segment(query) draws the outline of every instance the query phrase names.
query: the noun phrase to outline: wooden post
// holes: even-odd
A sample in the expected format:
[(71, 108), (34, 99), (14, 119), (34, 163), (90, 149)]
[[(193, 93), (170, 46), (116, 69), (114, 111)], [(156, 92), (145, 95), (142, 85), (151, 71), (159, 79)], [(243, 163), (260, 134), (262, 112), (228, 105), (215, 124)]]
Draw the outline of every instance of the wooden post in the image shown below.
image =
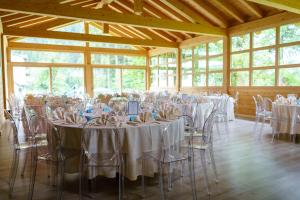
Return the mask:
[(177, 72), (176, 87), (176, 91), (179, 92), (181, 87), (181, 48), (177, 48)]
[(5, 38), (3, 34), (3, 31), (1, 19), (0, 20), (0, 48), (1, 56), (0, 54), (1, 59), (1, 63), (0, 63), (2, 79), (2, 85), (0, 85), (0, 87), (2, 90), (2, 94), (0, 93), (0, 107), (1, 113), (0, 111), (1, 118), (4, 111), (3, 109), (6, 108), (6, 95), (5, 72), (5, 68), (6, 64), (5, 59), (6, 52), (5, 43)]

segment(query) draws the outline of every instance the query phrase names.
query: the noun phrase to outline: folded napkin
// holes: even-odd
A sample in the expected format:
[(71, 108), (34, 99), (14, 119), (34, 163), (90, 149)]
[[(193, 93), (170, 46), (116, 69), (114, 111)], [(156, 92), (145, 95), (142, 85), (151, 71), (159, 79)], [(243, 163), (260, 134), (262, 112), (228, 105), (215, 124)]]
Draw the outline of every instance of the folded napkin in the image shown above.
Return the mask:
[(66, 112), (65, 115), (65, 122), (72, 124), (81, 124), (85, 123), (86, 120), (77, 113), (73, 112)]
[(164, 119), (169, 120), (173, 120), (177, 118), (179, 116), (180, 116), (181, 113), (179, 109), (175, 107), (169, 107), (169, 108), (159, 111), (158, 116), (157, 114), (157, 119), (159, 120)]
[(152, 114), (151, 112), (147, 111), (143, 113), (140, 113), (139, 115), (139, 119), (143, 122), (148, 122), (153, 121)]
[(56, 108), (53, 112), (53, 119), (57, 120), (61, 120), (64, 119), (65, 109), (61, 107)]

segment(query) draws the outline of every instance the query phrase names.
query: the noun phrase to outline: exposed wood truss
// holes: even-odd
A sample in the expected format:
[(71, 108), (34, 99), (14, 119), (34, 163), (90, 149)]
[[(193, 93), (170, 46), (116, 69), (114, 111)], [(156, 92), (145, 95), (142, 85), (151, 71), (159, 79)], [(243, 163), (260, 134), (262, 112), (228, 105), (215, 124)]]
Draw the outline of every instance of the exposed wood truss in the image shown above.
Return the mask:
[(35, 14), (45, 16), (67, 18), (71, 19), (84, 20), (98, 21), (116, 24), (131, 25), (131, 26), (153, 28), (163, 30), (180, 31), (190, 33), (202, 34), (206, 35), (225, 36), (225, 30), (217, 27), (211, 26), (204, 24), (196, 24), (176, 21), (164, 19), (159, 19), (152, 17), (146, 17), (109, 12), (105, 10), (94, 10), (83, 8), (71, 7), (67, 5), (56, 4), (49, 0), (33, 0), (29, 2), (14, 0), (6, 1), (8, 0), (0, 0), (0, 10), (5, 11), (10, 11), (31, 14)]
[(300, 1), (298, 0), (246, 0), (249, 1), (260, 4), (272, 7), (279, 9), (280, 9), (292, 12), (299, 14), (300, 14)]
[(3, 30), (4, 28), (3, 34), (9, 36), (30, 37), (47, 38), (56, 39), (73, 40), (78, 41), (99, 42), (114, 43), (121, 44), (136, 45), (140, 46), (173, 47), (178, 47), (178, 44), (176, 43), (167, 42), (154, 40), (148, 40), (138, 39), (126, 38), (110, 36), (88, 35), (90, 34), (69, 33), (61, 32), (49, 31), (31, 30), (16, 28), (12, 28), (4, 27)]

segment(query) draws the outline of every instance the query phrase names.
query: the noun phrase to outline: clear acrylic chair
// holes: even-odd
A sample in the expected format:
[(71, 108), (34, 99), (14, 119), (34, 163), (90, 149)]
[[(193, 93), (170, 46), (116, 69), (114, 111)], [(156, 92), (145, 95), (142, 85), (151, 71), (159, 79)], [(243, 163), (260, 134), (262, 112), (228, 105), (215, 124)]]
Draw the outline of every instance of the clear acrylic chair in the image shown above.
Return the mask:
[[(120, 200), (124, 198), (124, 161), (123, 154), (121, 148), (120, 133), (116, 124), (109, 120), (105, 119), (101, 117), (96, 117), (85, 123), (83, 126), (81, 137), (81, 153), (80, 157), (79, 188), (79, 193), (80, 199), (83, 199), (83, 189), (85, 177), (90, 178), (88, 173), (85, 172), (90, 169), (100, 168), (105, 169), (115, 169), (118, 174), (119, 179), (118, 180), (118, 199)], [(104, 139), (96, 141), (91, 141), (91, 135), (97, 134), (97, 138), (100, 137)], [(107, 142), (111, 145), (108, 149), (104, 147), (109, 144), (103, 144)], [(105, 127), (101, 124), (98, 122), (104, 122)], [(103, 130), (98, 128), (102, 126)]]
[[(47, 147), (47, 142), (43, 140), (38, 140), (34, 145), (32, 140), (23, 142), (19, 142), (19, 138), (18, 129), (16, 125), (15, 120), (11, 114), (7, 111), (5, 109), (5, 117), (10, 120), (12, 128), (13, 138), (13, 159), (10, 172), (9, 179), (9, 196), (11, 197), (13, 193), (14, 185), (16, 177), (18, 170), (20, 153), (22, 152), (29, 153), (27, 152), (32, 152), (34, 146), (39, 147)], [(31, 192), (31, 183), (30, 185), (30, 189), (28, 197), (28, 199), (32, 199)]]
[(229, 132), (229, 127), (228, 123), (229, 119), (228, 114), (228, 110), (229, 96), (222, 96), (222, 97), (218, 103), (213, 107), (217, 108), (215, 115), (216, 119), (216, 126), (218, 134), (220, 135), (220, 129), (219, 124), (220, 122), (224, 122), (225, 127), (225, 131), (228, 137), (230, 130)]
[[(261, 118), (262, 116), (262, 121), (259, 133), (259, 137), (260, 139), (263, 132), (264, 126), (266, 122), (266, 121), (271, 123), (272, 117), (272, 103), (273, 103), (271, 99), (266, 97), (263, 97), (262, 104), (263, 110), (262, 114)], [(273, 120), (277, 120), (274, 118), (273, 116)]]
[(256, 96), (252, 96), (253, 99), (255, 104), (255, 117), (256, 115), (255, 124), (253, 129), (253, 133), (255, 134), (257, 129), (257, 126), (261, 118), (265, 117), (264, 116), (263, 102), (261, 98), (259, 98)]
[[(193, 200), (197, 199), (195, 184), (195, 180), (193, 162), (192, 143), (193, 140), (192, 137), (194, 131), (192, 123), (193, 122), (190, 116), (181, 116), (179, 120), (183, 120), (185, 124), (183, 128), (186, 131), (190, 132), (190, 137), (184, 139), (179, 141), (173, 140), (171, 138), (173, 129), (171, 128), (170, 123), (162, 125), (160, 129), (160, 142), (159, 147), (157, 150), (149, 152), (143, 154), (142, 158), (142, 180), (143, 194), (146, 198), (145, 189), (145, 183), (144, 179), (145, 169), (145, 160), (151, 160), (157, 163), (158, 167), (159, 179), (159, 185), (160, 189), (161, 199), (166, 199), (167, 195), (165, 191), (164, 178), (164, 167), (167, 166), (167, 185), (168, 191), (172, 190), (173, 185), (172, 181), (172, 175), (174, 166), (177, 162), (181, 164), (181, 177), (183, 177), (183, 167), (184, 162), (188, 162), (189, 172), (189, 176), (191, 183), (191, 185)], [(187, 126), (186, 122), (190, 124)]]
[(210, 189), (208, 176), (206, 162), (206, 153), (208, 150), (210, 157), (215, 177), (215, 182), (218, 183), (218, 175), (215, 161), (214, 157), (213, 144), (213, 127), (216, 119), (217, 110), (215, 109), (214, 108), (206, 120), (203, 127), (202, 134), (202, 140), (199, 142), (193, 142), (193, 151), (194, 155), (198, 150), (200, 152), (201, 164), (203, 168), (206, 186), (207, 190), (207, 194), (210, 195), (211, 193)]

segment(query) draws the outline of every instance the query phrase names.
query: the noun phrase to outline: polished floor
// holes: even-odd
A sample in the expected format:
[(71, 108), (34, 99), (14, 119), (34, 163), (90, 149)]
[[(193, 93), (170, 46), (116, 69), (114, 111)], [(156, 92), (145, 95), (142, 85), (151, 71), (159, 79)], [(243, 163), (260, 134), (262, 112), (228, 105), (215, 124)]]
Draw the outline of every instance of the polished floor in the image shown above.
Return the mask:
[[(286, 140), (277, 140), (272, 145), (270, 135), (271, 129), (267, 126), (262, 137), (259, 141), (252, 131), (254, 122), (250, 121), (238, 119), (230, 123), (230, 134), (227, 136), (224, 132), (221, 135), (215, 134), (215, 153), (220, 183), (214, 184), (213, 174), (209, 163), (209, 176), (211, 181), (212, 195), (207, 197), (205, 190), (203, 175), (199, 159), (196, 159), (197, 191), (198, 199), (233, 200), (300, 200), (300, 144), (295, 144)], [(11, 146), (7, 136), (4, 133), (0, 138), (0, 200), (4, 200), (8, 199), (8, 177), (11, 158)], [(47, 200), (55, 199), (56, 192), (56, 188), (50, 185), (46, 173), (45, 166), (39, 165), (34, 199)], [(115, 179), (108, 179), (99, 177), (94, 187), (93, 199), (116, 199), (117, 187), (117, 183)], [(187, 200), (192, 199), (190, 189), (189, 179), (187, 177), (182, 179), (175, 177), (176, 180), (172, 191), (168, 192), (168, 199), (181, 200)], [(78, 181), (76, 175), (66, 175), (65, 185), (63, 199), (78, 199)], [(13, 198), (14, 199), (26, 199), (28, 187), (28, 172), (23, 179), (18, 173)], [(126, 187), (127, 199), (141, 199), (141, 193), (140, 180), (133, 182), (126, 180)], [(159, 199), (159, 190), (157, 180), (150, 177), (147, 181), (147, 195), (146, 199), (153, 200)]]

